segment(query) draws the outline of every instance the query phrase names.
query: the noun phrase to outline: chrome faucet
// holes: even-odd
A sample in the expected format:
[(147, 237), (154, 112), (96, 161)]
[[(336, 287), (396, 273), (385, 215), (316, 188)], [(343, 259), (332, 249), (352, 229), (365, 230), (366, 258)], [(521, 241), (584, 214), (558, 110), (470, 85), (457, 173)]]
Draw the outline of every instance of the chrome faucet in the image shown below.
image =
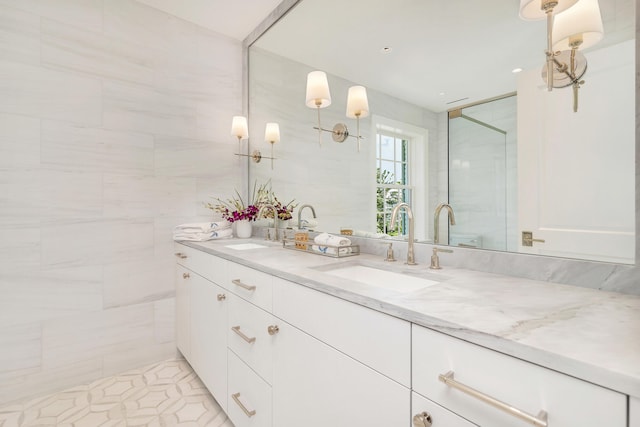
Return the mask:
[(393, 229), (396, 221), (397, 215), (400, 209), (404, 207), (407, 213), (409, 223), (408, 240), (407, 260), (406, 263), (408, 265), (416, 265), (414, 254), (414, 217), (412, 211), (410, 207), (407, 203), (401, 203), (396, 205), (392, 212), (391, 217), (391, 221), (390, 228)]
[[(275, 241), (279, 240), (277, 221), (278, 221), (278, 214), (277, 209), (274, 205), (270, 204), (263, 204), (259, 209), (257, 217), (260, 218), (263, 216), (263, 211), (270, 209), (273, 211), (274, 219), (275, 237)], [(267, 230), (267, 240), (270, 240), (269, 230)]]
[(317, 218), (315, 210), (312, 205), (306, 204), (300, 207), (298, 211), (298, 229), (302, 229), (307, 227), (301, 227), (301, 215), (304, 208), (310, 208), (312, 212), (313, 218)]
[(435, 209), (434, 218), (434, 244), (439, 244), (439, 219), (441, 211), (443, 208), (447, 210), (449, 219), (450, 225), (455, 225), (455, 218), (454, 214), (453, 209), (449, 204), (444, 203), (440, 203)]

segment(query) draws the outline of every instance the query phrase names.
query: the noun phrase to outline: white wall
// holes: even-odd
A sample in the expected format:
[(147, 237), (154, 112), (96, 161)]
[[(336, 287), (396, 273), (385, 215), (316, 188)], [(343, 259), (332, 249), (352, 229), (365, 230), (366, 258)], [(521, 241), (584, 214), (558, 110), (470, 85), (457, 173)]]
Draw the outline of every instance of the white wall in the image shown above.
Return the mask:
[(241, 44), (129, 0), (0, 0), (0, 403), (73, 385), (175, 355), (172, 227), (179, 223), (209, 218), (210, 212), (201, 206), (210, 196), (225, 196), (242, 183), (242, 171), (229, 130), (230, 117), (241, 112), (242, 73)]

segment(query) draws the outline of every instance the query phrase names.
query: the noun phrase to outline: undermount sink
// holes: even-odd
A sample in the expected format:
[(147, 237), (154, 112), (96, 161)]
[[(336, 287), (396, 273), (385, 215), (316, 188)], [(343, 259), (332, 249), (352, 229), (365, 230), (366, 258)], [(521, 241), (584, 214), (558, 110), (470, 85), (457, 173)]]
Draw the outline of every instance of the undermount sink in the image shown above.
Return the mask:
[(416, 276), (360, 264), (345, 264), (331, 267), (324, 266), (317, 269), (322, 271), (327, 274), (376, 287), (401, 292), (411, 292), (423, 289), (441, 282)]

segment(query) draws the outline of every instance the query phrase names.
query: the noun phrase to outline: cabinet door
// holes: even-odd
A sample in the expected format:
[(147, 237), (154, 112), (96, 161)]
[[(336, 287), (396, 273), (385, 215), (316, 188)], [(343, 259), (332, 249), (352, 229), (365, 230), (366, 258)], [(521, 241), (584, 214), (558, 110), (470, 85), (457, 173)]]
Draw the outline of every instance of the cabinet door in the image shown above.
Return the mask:
[(630, 400), (629, 417), (630, 415), (629, 422), (629, 427), (640, 427), (640, 398), (631, 397)]
[(176, 278), (175, 282), (176, 286), (176, 346), (185, 358), (191, 362), (190, 341), (190, 325), (191, 321), (190, 316), (190, 280), (191, 272), (178, 264), (176, 267)]
[[(473, 427), (477, 424), (473, 424), (426, 398), (414, 392), (412, 395), (412, 425), (418, 427), (434, 426), (453, 427)], [(429, 420), (426, 422), (422, 420), (427, 419)]]
[(224, 410), (227, 409), (227, 302), (225, 291), (220, 287), (195, 273), (191, 273), (190, 291), (191, 329), (190, 341), (191, 353), (191, 362), (196, 372), (205, 385)]
[(407, 416), (410, 412), (410, 391), (405, 387), (310, 336), (285, 322), (281, 322), (274, 349), (273, 396), (273, 425), (280, 427), (298, 427), (407, 426)]

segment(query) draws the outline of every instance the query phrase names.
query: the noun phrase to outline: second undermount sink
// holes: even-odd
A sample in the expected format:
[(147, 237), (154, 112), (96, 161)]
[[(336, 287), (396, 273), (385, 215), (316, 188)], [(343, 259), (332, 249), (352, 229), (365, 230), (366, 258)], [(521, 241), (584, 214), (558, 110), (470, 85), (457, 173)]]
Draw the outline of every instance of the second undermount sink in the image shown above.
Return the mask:
[(380, 288), (402, 292), (410, 292), (419, 290), (440, 283), (439, 281), (424, 278), (402, 273), (360, 264), (346, 264), (338, 266), (318, 268), (327, 274)]

